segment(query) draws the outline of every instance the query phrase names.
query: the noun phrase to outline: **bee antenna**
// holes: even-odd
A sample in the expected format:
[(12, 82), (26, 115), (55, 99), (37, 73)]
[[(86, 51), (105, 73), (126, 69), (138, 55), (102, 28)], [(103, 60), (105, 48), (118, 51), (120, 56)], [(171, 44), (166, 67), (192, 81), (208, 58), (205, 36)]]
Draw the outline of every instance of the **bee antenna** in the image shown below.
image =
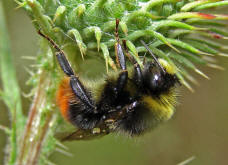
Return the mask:
[(164, 69), (156, 57), (151, 50), (146, 44), (143, 40), (140, 40), (140, 41), (143, 45), (149, 52), (157, 64), (161, 69), (164, 73), (166, 73)]

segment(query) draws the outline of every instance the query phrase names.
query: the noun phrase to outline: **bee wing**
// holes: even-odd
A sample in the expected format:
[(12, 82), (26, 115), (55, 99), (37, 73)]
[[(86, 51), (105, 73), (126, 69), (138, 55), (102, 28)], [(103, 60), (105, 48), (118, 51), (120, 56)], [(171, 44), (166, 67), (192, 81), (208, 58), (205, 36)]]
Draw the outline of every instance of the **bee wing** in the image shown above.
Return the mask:
[(54, 136), (58, 139), (63, 142), (65, 141), (82, 140), (91, 140), (93, 139), (102, 137), (108, 134), (108, 132), (102, 132), (92, 129), (94, 130), (85, 130), (79, 129), (74, 132), (68, 133), (70, 132), (64, 132), (58, 133)]

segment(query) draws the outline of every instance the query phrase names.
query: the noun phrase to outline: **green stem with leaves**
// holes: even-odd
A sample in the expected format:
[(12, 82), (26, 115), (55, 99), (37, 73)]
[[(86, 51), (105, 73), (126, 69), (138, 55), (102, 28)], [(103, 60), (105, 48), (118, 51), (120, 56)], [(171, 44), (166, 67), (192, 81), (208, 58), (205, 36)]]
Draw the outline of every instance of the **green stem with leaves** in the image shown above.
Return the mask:
[(9, 38), (7, 29), (5, 19), (2, 1), (0, 3), (0, 57), (1, 77), (3, 88), (0, 92), (0, 95), (4, 102), (7, 106), (9, 111), (9, 116), (11, 120), (11, 128), (6, 130), (6, 132), (9, 136), (9, 143), (7, 147), (7, 151), (9, 155), (8, 159), (7, 160), (8, 164), (13, 165), (14, 165), (17, 157), (17, 149), (18, 145), (17, 142), (18, 138), (18, 134), (22, 132), (25, 120), (25, 117), (24, 117), (22, 112), (21, 95), (20, 89), (17, 82), (16, 73), (15, 69), (13, 65), (13, 61), (11, 55)]

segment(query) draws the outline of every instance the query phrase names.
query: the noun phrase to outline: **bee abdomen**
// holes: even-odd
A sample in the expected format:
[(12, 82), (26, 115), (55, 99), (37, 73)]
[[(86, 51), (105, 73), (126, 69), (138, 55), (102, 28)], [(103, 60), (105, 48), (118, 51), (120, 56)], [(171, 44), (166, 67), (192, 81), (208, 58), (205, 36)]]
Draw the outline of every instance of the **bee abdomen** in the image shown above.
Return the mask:
[(77, 127), (83, 129), (91, 129), (95, 127), (100, 120), (101, 118), (101, 116), (98, 112), (97, 114), (93, 113), (93, 109), (92, 109), (84, 104), (80, 102), (81, 103), (75, 104), (70, 105), (69, 112), (68, 114), (70, 119), (70, 122)]
[(87, 106), (78, 99), (73, 92), (69, 82), (71, 80), (68, 78), (64, 78), (60, 84), (59, 88), (57, 92), (57, 98), (56, 96), (57, 105), (59, 106), (60, 110), (61, 113), (65, 120), (69, 121), (71, 123), (75, 126), (82, 129), (90, 129), (92, 128), (99, 122), (100, 118), (99, 114), (95, 114), (93, 109), (92, 108)]
[(74, 95), (69, 83), (70, 79), (66, 77), (66, 78), (63, 79), (60, 84), (57, 92), (56, 100), (58, 107), (59, 105), (60, 111), (65, 120), (69, 121), (69, 114), (68, 116), (69, 108), (69, 104), (70, 106), (69, 102), (77, 102), (77, 100), (75, 100)]
[(150, 130), (151, 127), (150, 118), (152, 114), (151, 113), (143, 104), (140, 103), (129, 112), (119, 123), (118, 129), (122, 132), (129, 134), (131, 136), (136, 136), (144, 133)]

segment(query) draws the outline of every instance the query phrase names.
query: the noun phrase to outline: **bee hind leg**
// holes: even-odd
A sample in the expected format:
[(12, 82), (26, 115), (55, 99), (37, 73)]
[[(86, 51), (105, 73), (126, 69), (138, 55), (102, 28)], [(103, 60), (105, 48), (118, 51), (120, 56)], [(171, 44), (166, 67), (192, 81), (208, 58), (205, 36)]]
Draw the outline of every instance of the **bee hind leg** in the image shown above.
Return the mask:
[(52, 46), (57, 50), (56, 55), (58, 62), (61, 68), (65, 74), (69, 77), (70, 77), (70, 84), (73, 91), (76, 96), (85, 104), (89, 107), (94, 109), (95, 111), (96, 109), (96, 108), (94, 104), (91, 99), (91, 97), (88, 92), (84, 87), (82, 83), (80, 81), (78, 77), (73, 71), (73, 70), (64, 53), (59, 47), (51, 38), (44, 34), (39, 30), (38, 33), (40, 35), (49, 41)]

